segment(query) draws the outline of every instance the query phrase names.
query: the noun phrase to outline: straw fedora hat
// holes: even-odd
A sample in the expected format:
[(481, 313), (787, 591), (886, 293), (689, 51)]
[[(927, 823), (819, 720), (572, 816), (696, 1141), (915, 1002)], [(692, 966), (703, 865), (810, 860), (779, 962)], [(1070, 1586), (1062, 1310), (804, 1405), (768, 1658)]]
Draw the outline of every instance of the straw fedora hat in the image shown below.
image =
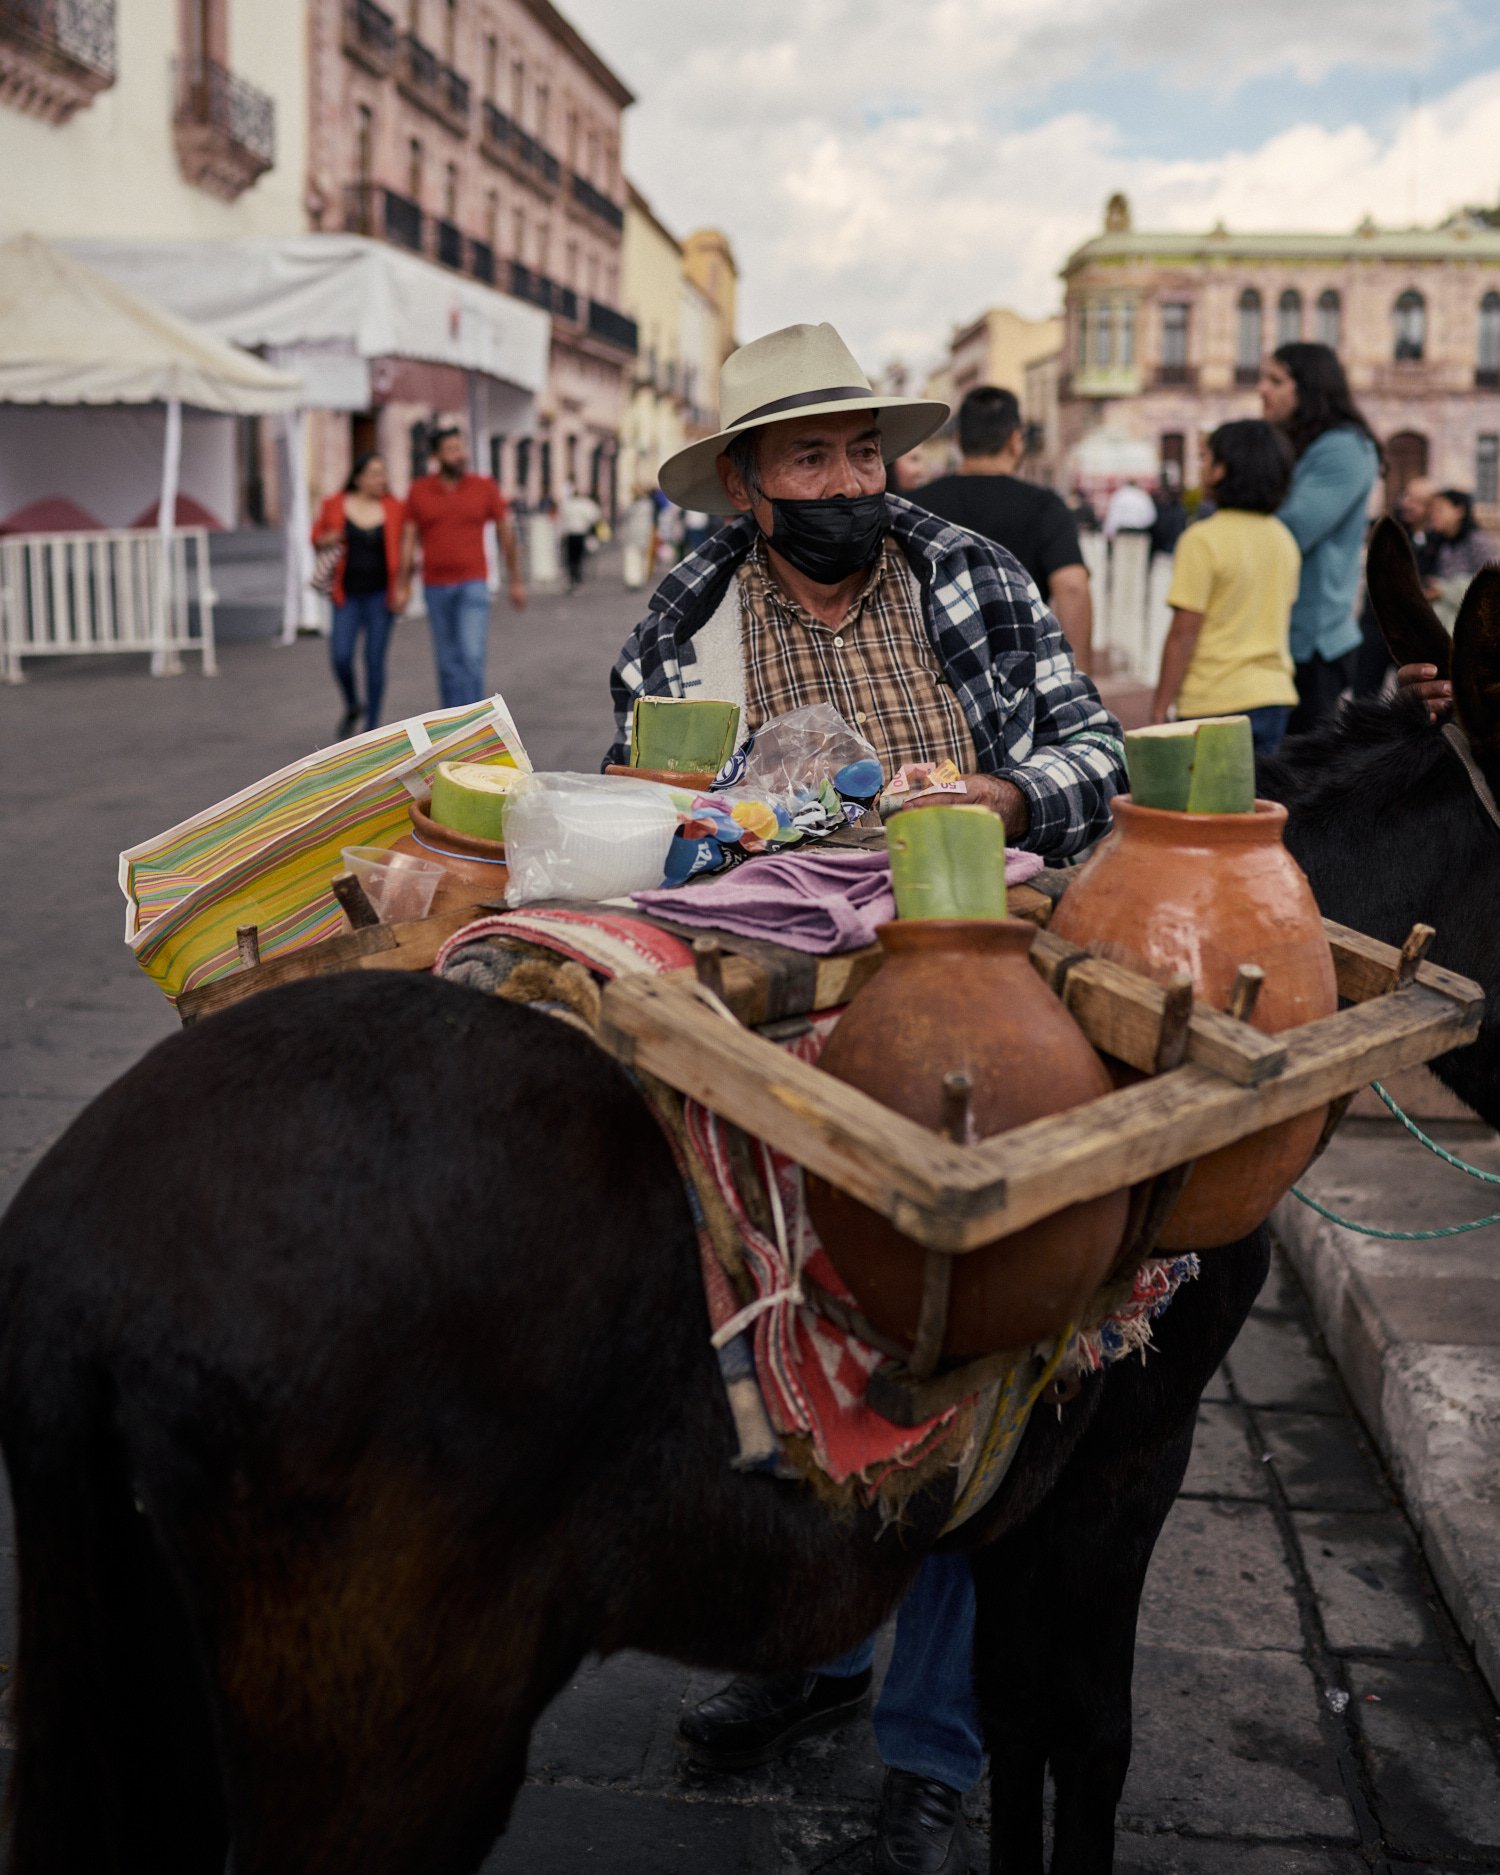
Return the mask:
[(738, 436), (794, 416), (806, 417), (858, 408), (877, 412), (885, 461), (889, 462), (933, 435), (949, 415), (949, 406), (939, 401), (876, 394), (832, 324), (793, 324), (744, 345), (727, 358), (721, 370), (720, 399), (722, 430), (676, 453), (663, 464), (659, 476), (661, 489), (680, 507), (716, 514), (736, 513), (718, 478), (716, 460)]

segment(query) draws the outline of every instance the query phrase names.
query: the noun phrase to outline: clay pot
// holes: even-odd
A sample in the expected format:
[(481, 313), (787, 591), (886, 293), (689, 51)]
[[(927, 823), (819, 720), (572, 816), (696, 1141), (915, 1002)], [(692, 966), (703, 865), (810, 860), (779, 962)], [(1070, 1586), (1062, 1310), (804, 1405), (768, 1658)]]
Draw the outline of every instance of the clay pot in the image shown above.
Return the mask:
[[(1082, 1032), (1027, 960), (1035, 929), (1021, 920), (897, 920), (879, 928), (885, 960), (879, 974), (856, 995), (827, 1042), (820, 1067), (923, 1125), (940, 1130), (945, 1074), (962, 1070), (972, 1081), (971, 1136), (983, 1138), (1089, 1101), (1111, 1090), (1108, 1072)], [(1124, 1191), (1079, 1204), (954, 1258), (945, 1355), (973, 1355), (1025, 1347), (1066, 1327), (1105, 1279), (1123, 1240), (1129, 1196)], [(810, 1214), (825, 1247), (870, 1322), (884, 1334), (910, 1346), (917, 1328), (925, 1250), (876, 1213), (821, 1180), (809, 1179)]]
[[(1319, 911), (1306, 878), (1281, 841), (1287, 809), (1261, 800), (1252, 814), (1194, 814), (1138, 807), (1126, 795), (1111, 802), (1115, 829), (1079, 871), (1052, 915), (1049, 930), (1078, 946), (1098, 947), (1163, 982), (1179, 971), (1190, 974), (1198, 998), (1224, 1009), (1240, 965), (1256, 964), (1266, 972), (1252, 1025), (1269, 1034), (1331, 1014), (1338, 1007), (1335, 974)], [(1326, 1110), (1321, 1108), (1209, 1154), (1198, 1162), (1158, 1242), (1163, 1249), (1207, 1248), (1235, 1241), (1260, 1224), (1305, 1168), (1321, 1136)]]
[(503, 900), (508, 878), (504, 843), (468, 835), (433, 822), (428, 812), (430, 799), (410, 805), (411, 831), (393, 844), (393, 850), (439, 861), (447, 870), (448, 876), (440, 883), (430, 911), (430, 915)]

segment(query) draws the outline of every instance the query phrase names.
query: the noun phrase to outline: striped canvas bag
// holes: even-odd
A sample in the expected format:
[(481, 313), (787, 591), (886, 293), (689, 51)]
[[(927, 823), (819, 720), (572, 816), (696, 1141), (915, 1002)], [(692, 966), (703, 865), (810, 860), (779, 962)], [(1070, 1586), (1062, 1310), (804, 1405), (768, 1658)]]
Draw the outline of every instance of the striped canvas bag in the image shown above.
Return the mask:
[(127, 904), (125, 937), (142, 968), (171, 999), (239, 968), (236, 927), (256, 924), (264, 961), (344, 931), (343, 914), (331, 892), (331, 879), (342, 870), (341, 848), (352, 845), (389, 846), (409, 827), (408, 805), (428, 792), (440, 760), (501, 761), (529, 771), (530, 762), (501, 697), (407, 719), (318, 751), (121, 855), (119, 879)]

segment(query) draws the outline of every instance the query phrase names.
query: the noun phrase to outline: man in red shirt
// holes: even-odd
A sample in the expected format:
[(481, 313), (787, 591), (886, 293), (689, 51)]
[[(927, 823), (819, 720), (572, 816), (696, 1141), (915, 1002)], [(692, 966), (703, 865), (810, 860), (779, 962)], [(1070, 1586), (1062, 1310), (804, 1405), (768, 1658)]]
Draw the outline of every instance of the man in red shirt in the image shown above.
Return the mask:
[(527, 596), (506, 501), (492, 478), (469, 473), (464, 438), (458, 428), (439, 429), (433, 443), (439, 473), (416, 479), (409, 492), (396, 597), (398, 615), (409, 599), (415, 549), (421, 547), (424, 592), (435, 653), (441, 705), (446, 708), (479, 700), (486, 695), (485, 664), (490, 607), (483, 536), (486, 522), (493, 519), (508, 570), (510, 600), (518, 610), (525, 606)]

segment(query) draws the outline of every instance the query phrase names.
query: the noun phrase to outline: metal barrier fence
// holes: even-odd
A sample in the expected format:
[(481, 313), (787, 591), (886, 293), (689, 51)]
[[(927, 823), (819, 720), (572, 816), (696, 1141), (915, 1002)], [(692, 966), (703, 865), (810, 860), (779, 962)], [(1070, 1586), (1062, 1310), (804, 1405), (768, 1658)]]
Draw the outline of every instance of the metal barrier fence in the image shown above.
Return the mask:
[(7, 683), (23, 682), (23, 658), (127, 652), (150, 655), (153, 675), (178, 672), (184, 651), (202, 656), (204, 676), (216, 672), (208, 533), (204, 528), (175, 529), (170, 537), (170, 581), (163, 588), (163, 538), (157, 529), (0, 536), (0, 671)]

